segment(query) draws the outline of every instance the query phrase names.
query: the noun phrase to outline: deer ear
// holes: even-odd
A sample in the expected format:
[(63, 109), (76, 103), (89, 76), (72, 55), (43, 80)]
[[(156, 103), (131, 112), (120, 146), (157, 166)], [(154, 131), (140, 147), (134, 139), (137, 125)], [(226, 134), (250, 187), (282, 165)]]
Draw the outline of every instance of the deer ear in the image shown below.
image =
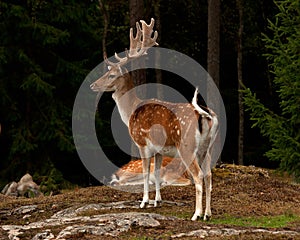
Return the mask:
[(126, 68), (123, 68), (119, 67), (119, 70), (121, 74), (122, 75), (129, 72), (128, 71)]
[(111, 70), (111, 66), (107, 66), (108, 70)]
[(125, 74), (124, 73), (123, 70), (119, 65), (119, 70), (121, 75)]

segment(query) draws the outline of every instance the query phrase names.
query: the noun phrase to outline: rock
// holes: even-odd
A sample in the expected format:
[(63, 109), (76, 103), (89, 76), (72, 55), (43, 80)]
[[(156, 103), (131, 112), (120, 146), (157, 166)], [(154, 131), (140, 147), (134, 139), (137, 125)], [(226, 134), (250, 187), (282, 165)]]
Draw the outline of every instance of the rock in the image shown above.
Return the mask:
[(169, 218), (158, 214), (143, 213), (135, 212), (128, 212), (130, 213), (107, 214), (94, 216), (91, 218), (88, 217), (83, 220), (88, 222), (92, 221), (97, 223), (88, 223), (80, 225), (75, 225), (69, 226), (62, 230), (58, 235), (56, 239), (64, 239), (65, 237), (75, 235), (79, 233), (87, 233), (100, 236), (101, 235), (107, 235), (116, 237), (121, 233), (129, 230), (133, 226), (156, 227), (160, 225), (159, 220), (170, 220)]
[(46, 229), (45, 232), (39, 233), (35, 235), (32, 239), (33, 240), (48, 240), (53, 239), (55, 238), (53, 234), (52, 234), (50, 229)]
[(39, 187), (33, 180), (31, 175), (27, 173), (22, 177), (18, 183), (17, 191), (19, 196), (25, 196), (25, 194), (28, 194), (29, 197), (36, 197), (42, 195), (42, 194), (39, 189)]
[(203, 238), (211, 236), (237, 236), (241, 234), (250, 233), (261, 233), (281, 235), (298, 236), (300, 235), (298, 232), (292, 231), (283, 231), (285, 230), (279, 231), (275, 231), (263, 229), (243, 229), (223, 228), (215, 228), (207, 227), (203, 226), (202, 229), (191, 231), (186, 233), (182, 233), (176, 234), (171, 236), (171, 238), (194, 237), (198, 237)]
[(22, 206), (18, 208), (12, 210), (11, 214), (26, 214), (28, 213), (36, 210), (38, 206), (36, 205), (24, 205), (26, 206)]
[(20, 179), (20, 180), (18, 184), (20, 184), (28, 182), (33, 182), (33, 179), (31, 175), (27, 173)]
[(6, 185), (1, 192), (2, 193), (5, 195), (10, 196), (21, 196), (36, 197), (42, 195), (42, 194), (39, 189), (39, 187), (33, 180), (31, 175), (27, 173), (22, 177), (18, 183), (14, 182), (12, 182)]
[[(118, 237), (121, 233), (129, 231), (136, 226), (147, 228), (160, 228), (161, 221), (183, 221), (175, 217), (169, 217), (154, 213), (136, 212), (111, 213), (105, 214), (98, 214), (103, 210), (124, 208), (129, 209), (135, 209), (139, 208), (139, 201), (122, 201), (120, 202), (104, 203), (90, 204), (78, 206), (73, 206), (60, 211), (48, 218), (43, 220), (29, 223), (22, 225), (1, 225), (2, 229), (7, 232), (8, 238), (14, 240), (22, 239), (22, 235), (25, 235), (33, 230), (38, 233), (31, 239), (35, 240), (42, 239), (48, 240), (77, 239), (78, 235), (85, 234), (94, 235), (95, 239), (107, 236)], [(300, 232), (293, 231), (246, 228), (245, 229), (220, 227), (211, 225), (212, 226), (202, 226), (197, 230), (179, 233), (172, 235), (171, 238), (192, 238), (190, 237), (205, 238), (215, 236), (227, 237), (255, 233), (290, 236), (300, 237)], [(27, 205), (12, 210), (9, 214), (22, 215), (26, 216), (40, 211), (37, 205)], [(167, 203), (174, 204), (172, 201)]]
[(18, 183), (17, 183), (13, 181), (13, 182), (10, 183), (5, 186), (1, 192), (3, 194), (7, 196), (18, 196), (17, 187), (18, 187)]
[[(156, 227), (160, 225), (159, 220), (169, 220), (174, 218), (167, 217), (157, 214), (146, 213), (132, 212), (126, 213), (108, 214), (89, 216), (63, 217), (57, 218), (53, 218), (42, 221), (36, 222), (31, 223), (27, 225), (6, 225), (2, 226), (2, 230), (8, 231), (8, 235), (13, 237), (13, 239), (18, 239), (18, 236), (22, 234), (24, 231), (28, 231), (31, 229), (35, 229), (39, 228), (59, 226), (65, 224), (69, 225), (61, 231), (59, 233), (55, 239), (63, 239), (69, 236), (75, 235), (79, 233), (87, 233), (95, 235), (104, 235), (117, 236), (121, 233), (129, 230), (133, 226)], [(36, 234), (33, 239), (49, 239), (54, 238), (53, 234), (49, 231)], [(74, 224), (82, 221), (83, 224)]]
[[(117, 236), (121, 233), (128, 230), (133, 226), (156, 227), (160, 225), (160, 220), (175, 220), (175, 217), (168, 217), (161, 215), (152, 213), (132, 212), (95, 215), (91, 211), (95, 210), (119, 208), (138, 208), (139, 202), (122, 201), (124, 202), (90, 204), (82, 206), (71, 207), (58, 212), (51, 217), (47, 219), (23, 225), (5, 225), (1, 226), (3, 230), (8, 231), (8, 235), (13, 239), (18, 239), (21, 234), (32, 229), (39, 229), (67, 225), (64, 229), (60, 231), (56, 237), (50, 231), (44, 231), (35, 235), (33, 239), (35, 240), (40, 239), (64, 239), (67, 237), (81, 233), (86, 233), (96, 235)], [(11, 211), (11, 214), (25, 214), (37, 210), (37, 205), (29, 205), (17, 208)], [(84, 212), (91, 212), (87, 217)]]

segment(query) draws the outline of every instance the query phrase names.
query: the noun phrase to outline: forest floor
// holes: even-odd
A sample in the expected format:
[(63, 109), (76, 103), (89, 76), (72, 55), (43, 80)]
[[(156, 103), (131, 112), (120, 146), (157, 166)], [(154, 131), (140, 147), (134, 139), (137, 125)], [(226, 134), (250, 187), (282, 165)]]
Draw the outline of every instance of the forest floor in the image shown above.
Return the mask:
[[(244, 167), (232, 165), (224, 165), (213, 170), (212, 213), (212, 219), (208, 221), (199, 220), (194, 222), (190, 220), (194, 210), (195, 191), (194, 186), (187, 186), (181, 187), (169, 186), (162, 188), (162, 197), (164, 201), (157, 207), (150, 206), (144, 209), (138, 209), (139, 202), (142, 198), (142, 193), (135, 193), (103, 186), (80, 188), (69, 190), (54, 196), (45, 196), (31, 199), (25, 198), (16, 198), (0, 195), (0, 239), (137, 239), (196, 239), (200, 238), (211, 239), (300, 239), (300, 185), (293, 183), (287, 178), (280, 176), (273, 171), (254, 167)], [(152, 191), (149, 197), (154, 198), (154, 194)]]

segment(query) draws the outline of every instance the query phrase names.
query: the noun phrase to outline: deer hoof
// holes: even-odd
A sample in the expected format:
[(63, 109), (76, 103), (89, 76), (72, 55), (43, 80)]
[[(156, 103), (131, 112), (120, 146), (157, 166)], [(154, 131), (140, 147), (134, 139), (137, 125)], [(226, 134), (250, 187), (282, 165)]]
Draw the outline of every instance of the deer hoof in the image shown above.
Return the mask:
[(197, 214), (194, 214), (192, 218), (190, 219), (193, 221), (197, 221), (198, 218), (201, 218), (201, 216)]
[(147, 201), (142, 201), (140, 205), (140, 208), (145, 208), (148, 203)]
[(158, 207), (160, 204), (161, 206), (162, 200), (155, 200), (154, 203), (154, 207)]
[(211, 215), (204, 215), (204, 216), (203, 220), (206, 221), (212, 220), (211, 219)]

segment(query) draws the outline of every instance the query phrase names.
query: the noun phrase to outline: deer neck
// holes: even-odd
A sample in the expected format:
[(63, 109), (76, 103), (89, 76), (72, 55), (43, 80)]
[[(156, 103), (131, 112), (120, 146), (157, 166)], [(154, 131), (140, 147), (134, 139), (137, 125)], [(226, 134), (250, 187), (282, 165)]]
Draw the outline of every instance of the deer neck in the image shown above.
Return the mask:
[(137, 96), (135, 91), (133, 82), (130, 75), (127, 72), (122, 78), (119, 85), (116, 88), (112, 96), (117, 105), (122, 121), (127, 125), (125, 126), (129, 126), (129, 121), (130, 117), (137, 106), (141, 101)]

